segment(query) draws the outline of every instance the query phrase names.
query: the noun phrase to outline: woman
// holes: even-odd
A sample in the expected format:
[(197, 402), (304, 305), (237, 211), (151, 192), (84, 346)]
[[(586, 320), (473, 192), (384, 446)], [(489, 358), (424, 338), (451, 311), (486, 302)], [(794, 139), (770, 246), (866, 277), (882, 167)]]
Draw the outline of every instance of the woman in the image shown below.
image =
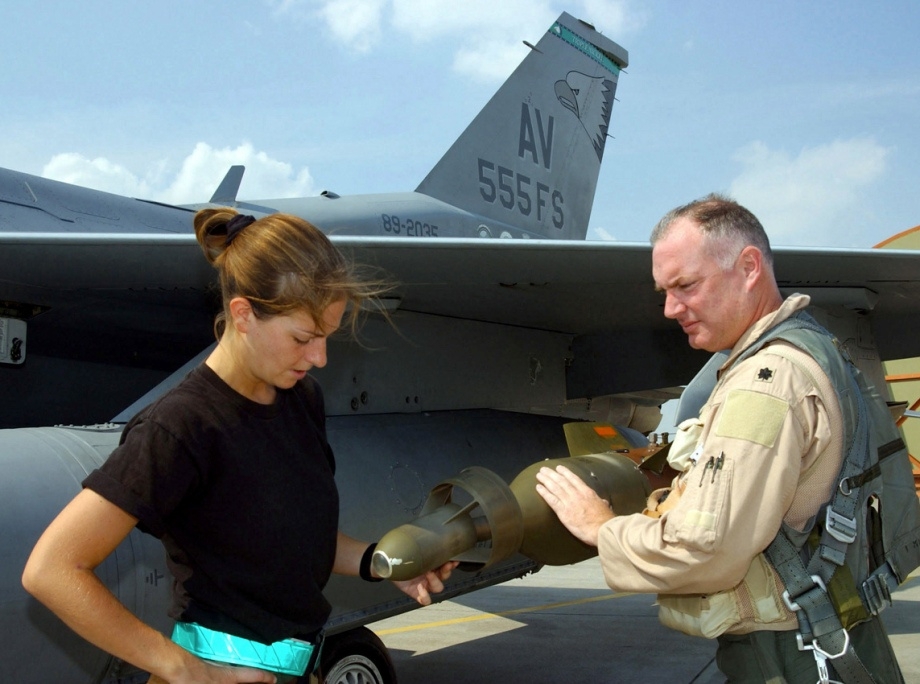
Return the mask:
[[(338, 532), (338, 496), (334, 480), (335, 461), (327, 440), (321, 389), (307, 371), (326, 365), (326, 340), (347, 321), (352, 326), (362, 302), (382, 294), (384, 285), (360, 280), (324, 234), (300, 218), (276, 213), (257, 220), (230, 209), (205, 209), (194, 216), (195, 233), (207, 258), (219, 271), (223, 309), (215, 324), (219, 345), (179, 385), (129, 421), (120, 444), (103, 466), (86, 477), (84, 488), (43, 533), (26, 565), (22, 585), (88, 641), (152, 674), (150, 682), (178, 684), (291, 681), (317, 656), (312, 647), (331, 609), (321, 592), (332, 571), (374, 581), (370, 567), (372, 547)], [(172, 641), (131, 614), (92, 572), (136, 526), (162, 539), (176, 580), (170, 615), (177, 620)], [(439, 570), (397, 585), (424, 606), (430, 602), (429, 592), (439, 592), (455, 564), (447, 564)]]

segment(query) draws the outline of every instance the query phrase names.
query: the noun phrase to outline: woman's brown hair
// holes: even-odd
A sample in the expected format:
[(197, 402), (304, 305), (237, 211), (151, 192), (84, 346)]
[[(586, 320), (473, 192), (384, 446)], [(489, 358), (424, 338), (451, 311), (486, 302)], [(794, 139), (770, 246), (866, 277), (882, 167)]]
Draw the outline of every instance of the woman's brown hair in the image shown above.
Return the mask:
[(348, 324), (353, 332), (361, 307), (394, 289), (393, 284), (383, 279), (363, 277), (320, 230), (305, 220), (289, 214), (271, 214), (258, 219), (240, 214), (232, 207), (199, 210), (193, 219), (196, 236), (208, 261), (218, 269), (223, 308), (214, 325), (218, 338), (222, 334), (230, 300), (241, 296), (249, 300), (257, 317), (264, 318), (301, 311), (307, 312), (321, 329), (323, 313), (332, 302), (343, 300), (350, 304), (346, 313)]

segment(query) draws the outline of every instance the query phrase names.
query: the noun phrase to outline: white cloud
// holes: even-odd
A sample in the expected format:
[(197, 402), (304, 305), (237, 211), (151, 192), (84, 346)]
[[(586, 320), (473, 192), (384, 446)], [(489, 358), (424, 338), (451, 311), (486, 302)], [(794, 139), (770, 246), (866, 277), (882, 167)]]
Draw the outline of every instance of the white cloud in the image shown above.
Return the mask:
[(738, 151), (734, 158), (744, 166), (741, 172), (731, 184), (729, 192), (733, 197), (753, 211), (764, 225), (774, 245), (824, 245), (857, 246), (849, 242), (858, 229), (871, 186), (884, 175), (889, 150), (870, 138), (853, 138), (802, 150), (795, 158), (783, 150), (772, 150), (761, 142), (754, 142)]
[(266, 4), (273, 7), (275, 12), (279, 14), (285, 14), (290, 12), (299, 4), (298, 0), (266, 0)]
[(605, 228), (599, 227), (590, 227), (585, 238), (588, 240), (616, 241), (617, 239), (614, 234)]
[(294, 22), (313, 31), (318, 20), (325, 24), (334, 39), (350, 49), (360, 53), (367, 52), (379, 44), (382, 34), (382, 19), (383, 11), (389, 0), (263, 0), (271, 9), (275, 17), (285, 22)]
[[(454, 69), (459, 73), (480, 81), (497, 82), (507, 77), (526, 55), (523, 39), (536, 43), (561, 11), (555, 2), (531, 0), (464, 0), (312, 0), (278, 0), (275, 11), (293, 15), (301, 13), (305, 6), (313, 5), (335, 38), (357, 52), (365, 53), (381, 44), (386, 31), (393, 30), (395, 39), (422, 43), (455, 40)], [(636, 29), (645, 22), (644, 16), (632, 10), (626, 0), (584, 0), (568, 8), (571, 13), (613, 36)]]
[(596, 27), (599, 31), (612, 35), (636, 29), (645, 22), (644, 14), (633, 9), (627, 0), (584, 0), (562, 3), (545, 0), (467, 0), (460, 2), (453, 0), (392, 0), (394, 26), (401, 31), (413, 34), (416, 38), (427, 39), (453, 34), (468, 36), (470, 30), (504, 36), (510, 32), (520, 34), (514, 39), (517, 43), (526, 38), (534, 42), (564, 10)]
[(198, 143), (190, 155), (184, 159), (178, 172), (172, 176), (167, 172), (165, 161), (156, 162), (144, 175), (138, 175), (123, 166), (103, 158), (89, 159), (75, 153), (56, 154), (43, 169), (42, 175), (48, 178), (118, 194), (176, 204), (205, 202), (209, 199), (230, 166), (242, 164), (246, 169), (239, 196), (244, 199), (299, 197), (315, 194), (312, 178), (306, 166), (296, 172), (290, 164), (273, 159), (263, 152), (256, 151), (250, 143), (244, 143), (235, 148), (214, 149), (205, 143)]
[(525, 0), (503, 0), (499, 2), (492, 0), (466, 0), (459, 2), (452, 0), (393, 0), (393, 26), (403, 32), (409, 34), (420, 40), (429, 40), (447, 35), (469, 36), (471, 31), (503, 34), (507, 35), (509, 29), (517, 28), (526, 30), (535, 27), (544, 32), (558, 13), (551, 8), (551, 3)]
[(43, 169), (42, 176), (64, 182), (132, 197), (152, 198), (153, 192), (149, 184), (124, 167), (104, 158), (89, 159), (77, 153), (63, 153), (54, 156)]
[[(633, 7), (625, 0), (582, 0), (583, 16), (577, 17), (592, 24), (599, 31), (617, 42), (622, 34), (636, 31), (643, 27), (648, 20), (646, 12)], [(580, 14), (572, 10), (577, 16)]]
[(456, 72), (476, 80), (490, 83), (504, 81), (521, 62), (526, 55), (528, 49), (520, 42), (509, 43), (499, 40), (481, 40), (470, 46), (458, 49), (454, 57), (453, 67)]
[(329, 0), (323, 4), (320, 13), (335, 37), (359, 52), (367, 52), (378, 44), (383, 33), (382, 24), (382, 15), (386, 0)]
[[(319, 20), (334, 37), (351, 50), (365, 53), (379, 46), (387, 30), (392, 34), (387, 40), (453, 43), (453, 69), (470, 78), (493, 83), (505, 79), (528, 52), (522, 41), (537, 42), (560, 12), (562, 5), (551, 0), (466, 0), (460, 3), (455, 0), (263, 0), (278, 19), (313, 24)], [(294, 170), (290, 165), (255, 150), (249, 142), (234, 148), (215, 149), (202, 141), (177, 168), (167, 160), (158, 160), (145, 170), (130, 169), (105, 157), (89, 158), (77, 153), (55, 154), (41, 173), (46, 177), (123, 195), (179, 204), (202, 202), (209, 198), (228, 169), (233, 163), (247, 166), (240, 193), (241, 198), (269, 198), (311, 195), (315, 193), (309, 169)], [(565, 9), (611, 35), (636, 27), (637, 15), (626, 0), (577, 0)]]

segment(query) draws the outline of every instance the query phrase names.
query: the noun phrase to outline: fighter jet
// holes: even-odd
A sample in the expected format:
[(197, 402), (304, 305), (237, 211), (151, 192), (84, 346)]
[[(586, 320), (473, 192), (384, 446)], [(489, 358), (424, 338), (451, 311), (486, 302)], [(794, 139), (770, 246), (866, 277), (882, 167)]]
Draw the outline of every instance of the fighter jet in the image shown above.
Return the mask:
[[(585, 241), (600, 165), (605, 155), (616, 88), (628, 61), (628, 52), (588, 24), (564, 13), (530, 49), (530, 53), (413, 192), (345, 197), (330, 191), (313, 198), (240, 200), (237, 195), (244, 169), (233, 167), (208, 201), (185, 208), (123, 197), (0, 169), (0, 533), (0, 662), (8, 679), (21, 683), (134, 682), (143, 675), (81, 640), (21, 589), (20, 576), (28, 554), (43, 529), (114, 447), (125, 421), (202, 361), (213, 341), (214, 273), (204, 260), (190, 228), (193, 211), (202, 206), (232, 206), (258, 216), (280, 211), (298, 214), (323, 229), (352, 260), (378, 269), (399, 284), (383, 316), (368, 316), (357, 341), (329, 340), (330, 366), (315, 372), (325, 391), (329, 438), (337, 457), (342, 531), (370, 541), (430, 510), (447, 487), (466, 513), (481, 509), (468, 550), (450, 550), (464, 560), (440, 600), (539, 570), (542, 562), (573, 562), (581, 553), (532, 553), (534, 530), (495, 551), (514, 505), (497, 504), (511, 482), (534, 462), (576, 455), (563, 427), (575, 421), (611, 426), (617, 441), (609, 450), (649, 456), (661, 441), (647, 438), (660, 421), (659, 405), (677, 395), (709, 357), (690, 350), (679, 327), (665, 320), (652, 282), (650, 245)], [(817, 316), (843, 338), (866, 372), (884, 386), (880, 360), (920, 355), (920, 254), (900, 251), (776, 249), (777, 274), (783, 289), (812, 293)], [(396, 675), (383, 645), (365, 626), (415, 606), (387, 583), (371, 585), (352, 578), (334, 578), (327, 590), (334, 607), (321, 667), (325, 681), (396, 682)], [(170, 580), (160, 543), (136, 530), (97, 571), (105, 583), (142, 619), (167, 633)]]

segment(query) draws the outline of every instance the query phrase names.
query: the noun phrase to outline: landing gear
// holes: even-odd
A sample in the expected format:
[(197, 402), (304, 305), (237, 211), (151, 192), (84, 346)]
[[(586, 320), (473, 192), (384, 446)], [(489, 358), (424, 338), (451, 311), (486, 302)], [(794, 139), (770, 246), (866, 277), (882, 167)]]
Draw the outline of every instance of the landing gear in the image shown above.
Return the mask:
[(322, 649), (319, 673), (319, 681), (323, 684), (397, 684), (396, 673), (386, 647), (374, 633), (365, 627), (359, 627), (348, 631), (327, 637)]

